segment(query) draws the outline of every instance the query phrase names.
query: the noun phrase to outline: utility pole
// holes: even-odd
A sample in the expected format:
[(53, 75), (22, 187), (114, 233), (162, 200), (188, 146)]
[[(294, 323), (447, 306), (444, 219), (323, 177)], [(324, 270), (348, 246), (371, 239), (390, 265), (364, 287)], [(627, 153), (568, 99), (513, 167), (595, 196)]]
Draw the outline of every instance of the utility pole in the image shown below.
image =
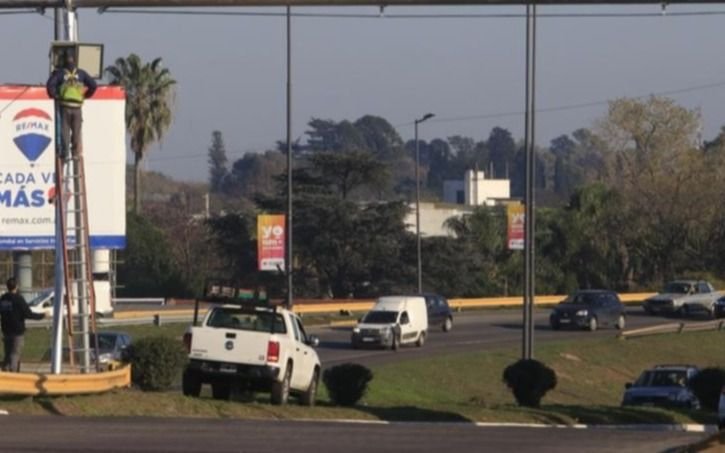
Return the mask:
[(293, 182), (293, 176), (292, 145), (291, 141), (292, 129), (291, 118), (292, 86), (291, 63), (291, 8), (288, 4), (286, 8), (286, 58), (287, 74), (286, 97), (286, 130), (287, 152), (287, 204), (286, 227), (286, 236), (287, 240), (286, 255), (287, 297), (287, 304), (288, 308), (292, 308), (294, 301), (293, 292), (294, 288), (293, 283), (293, 218), (293, 190), (292, 186)]
[(416, 200), (416, 231), (417, 253), (417, 288), (418, 294), (422, 294), (423, 290), (422, 279), (422, 254), (421, 243), (420, 220), (420, 158), (418, 134), (418, 125), (434, 116), (434, 114), (428, 113), (421, 118), (414, 121), (415, 160)]
[(533, 307), (535, 295), (535, 217), (535, 210), (534, 173), (535, 159), (534, 147), (535, 141), (535, 117), (536, 43), (536, 3), (526, 5), (526, 80), (525, 99), (526, 103), (525, 136), (526, 169), (525, 174), (525, 199), (524, 272), (524, 297), (523, 312), (524, 326), (522, 350), (523, 359), (532, 359), (534, 355), (534, 342)]

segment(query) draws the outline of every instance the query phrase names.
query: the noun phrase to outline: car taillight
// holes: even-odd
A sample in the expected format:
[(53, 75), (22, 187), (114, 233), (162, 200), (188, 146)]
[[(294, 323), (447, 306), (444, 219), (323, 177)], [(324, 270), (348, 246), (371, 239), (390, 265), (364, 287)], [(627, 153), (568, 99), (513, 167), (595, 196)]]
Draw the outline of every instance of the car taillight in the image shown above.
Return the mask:
[(187, 353), (190, 353), (191, 349), (192, 337), (192, 333), (190, 332), (186, 332), (183, 336), (183, 343)]
[(279, 342), (273, 341), (268, 341), (267, 358), (267, 362), (277, 363), (279, 360), (280, 345)]

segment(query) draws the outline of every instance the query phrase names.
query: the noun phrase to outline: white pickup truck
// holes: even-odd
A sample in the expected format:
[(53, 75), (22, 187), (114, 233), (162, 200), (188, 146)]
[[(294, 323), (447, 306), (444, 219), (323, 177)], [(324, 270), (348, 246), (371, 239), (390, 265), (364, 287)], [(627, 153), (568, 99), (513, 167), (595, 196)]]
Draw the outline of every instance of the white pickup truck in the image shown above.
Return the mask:
[(198, 326), (193, 326), (185, 335), (184, 340), (189, 352), (189, 364), (184, 372), (182, 386), (184, 395), (199, 397), (203, 383), (210, 383), (213, 397), (217, 399), (228, 399), (233, 390), (271, 392), (272, 404), (286, 404), (291, 393), (298, 395), (302, 404), (310, 406), (314, 405), (322, 365), (314, 348), (320, 341), (314, 336), (308, 336), (299, 317), (284, 307), (243, 303), (235, 303), (212, 306)]

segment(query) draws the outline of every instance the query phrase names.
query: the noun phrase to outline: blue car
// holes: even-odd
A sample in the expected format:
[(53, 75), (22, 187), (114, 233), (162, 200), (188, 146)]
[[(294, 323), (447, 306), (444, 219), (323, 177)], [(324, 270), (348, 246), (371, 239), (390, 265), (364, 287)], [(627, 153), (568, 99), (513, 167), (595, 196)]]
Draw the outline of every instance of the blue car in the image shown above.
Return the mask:
[(442, 296), (435, 294), (427, 293), (422, 296), (425, 298), (426, 302), (428, 317), (428, 323), (430, 327), (439, 326), (445, 332), (449, 332), (453, 326), (453, 316), (452, 311), (448, 303), (447, 299)]
[(725, 318), (725, 296), (718, 298), (713, 307), (713, 314), (716, 319), (723, 318)]
[(622, 402), (622, 406), (644, 406), (677, 407), (693, 409), (699, 409), (700, 403), (687, 385), (692, 378), (698, 373), (698, 369), (691, 365), (659, 365), (654, 368), (643, 372), (635, 382), (626, 384)]

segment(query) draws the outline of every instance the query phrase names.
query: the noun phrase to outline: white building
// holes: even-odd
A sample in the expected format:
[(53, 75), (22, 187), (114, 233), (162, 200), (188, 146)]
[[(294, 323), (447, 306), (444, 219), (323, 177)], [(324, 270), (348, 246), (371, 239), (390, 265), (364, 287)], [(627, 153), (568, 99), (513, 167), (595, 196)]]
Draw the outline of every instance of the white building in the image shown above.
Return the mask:
[[(425, 237), (440, 236), (452, 236), (452, 233), (445, 227), (445, 223), (448, 219), (473, 213), (473, 207), (444, 203), (422, 202), (420, 204), (421, 236)], [(405, 219), (405, 223), (408, 231), (416, 233), (416, 219), (415, 204), (411, 203), (409, 211)]]
[(444, 201), (448, 203), (459, 204), (464, 204), (468, 206), (478, 206), (483, 205), (490, 206), (494, 206), (502, 201), (510, 199), (510, 179), (486, 179), (484, 171), (476, 170), (466, 170), (463, 180), (444, 181)]

